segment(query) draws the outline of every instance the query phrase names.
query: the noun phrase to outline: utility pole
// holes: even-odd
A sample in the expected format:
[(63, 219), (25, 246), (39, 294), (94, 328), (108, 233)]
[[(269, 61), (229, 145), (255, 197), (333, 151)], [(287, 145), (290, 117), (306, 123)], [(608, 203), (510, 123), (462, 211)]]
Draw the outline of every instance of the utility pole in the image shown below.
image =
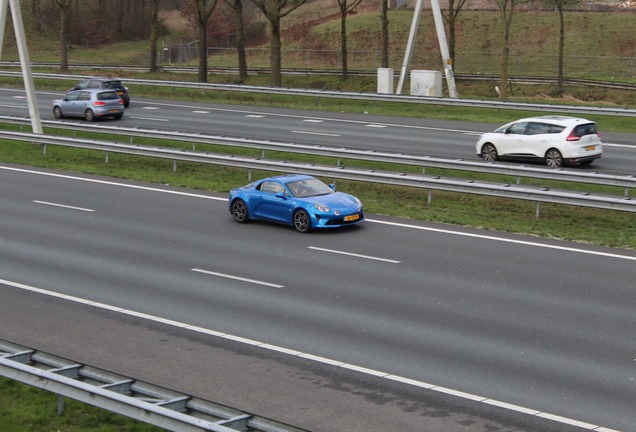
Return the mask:
[(43, 134), (39, 109), (34, 85), (24, 29), (19, 0), (0, 0), (0, 59), (2, 52), (2, 48), (4, 40), (4, 31), (9, 7), (11, 8), (11, 12), (18, 50), (20, 59), (21, 67), (27, 98), (33, 133)]

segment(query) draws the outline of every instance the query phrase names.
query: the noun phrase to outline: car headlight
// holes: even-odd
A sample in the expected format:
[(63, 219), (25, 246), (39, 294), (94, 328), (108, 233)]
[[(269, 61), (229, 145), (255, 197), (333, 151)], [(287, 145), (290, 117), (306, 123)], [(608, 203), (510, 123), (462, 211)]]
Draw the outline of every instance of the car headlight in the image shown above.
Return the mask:
[(361, 201), (356, 197), (354, 197), (356, 202), (357, 202), (358, 208), (359, 211), (362, 207), (363, 206)]
[(314, 203), (314, 206), (318, 211), (323, 212), (329, 212), (330, 210), (331, 209), (327, 206), (319, 203)]

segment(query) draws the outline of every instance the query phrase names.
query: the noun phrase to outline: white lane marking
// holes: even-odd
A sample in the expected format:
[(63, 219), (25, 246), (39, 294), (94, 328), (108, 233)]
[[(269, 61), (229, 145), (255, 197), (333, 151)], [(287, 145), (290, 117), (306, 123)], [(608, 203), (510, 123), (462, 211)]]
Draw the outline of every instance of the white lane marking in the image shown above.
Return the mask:
[(209, 114), (210, 112), (211, 111), (201, 110), (196, 110), (192, 111), (193, 113), (200, 114)]
[(323, 133), (304, 131), (293, 131), (295, 130), (289, 132), (293, 133), (302, 134), (314, 135), (329, 136), (335, 137), (339, 137), (342, 135), (338, 134)]
[(387, 128), (388, 126), (389, 125), (379, 124), (367, 124), (366, 127), (377, 128)]
[(153, 107), (143, 106), (145, 107), (141, 107), (141, 109), (152, 110), (158, 110), (161, 108), (157, 107)]
[(53, 297), (122, 314), (160, 323), (199, 333), (205, 334), (260, 348), (290, 355), (328, 365), (356, 371), (376, 377), (455, 396), (461, 398), (499, 407), (509, 410), (549, 419), (564, 424), (582, 426), (590, 430), (613, 432), (620, 432), (560, 416), (491, 399), (481, 396), (463, 392), (408, 378), (343, 362), (267, 343), (197, 326), (144, 313), (89, 300), (74, 296), (59, 293), (11, 281), (0, 279), (0, 284), (23, 290)]
[(51, 206), (82, 211), (87, 212), (93, 212), (96, 210), (78, 207), (77, 207), (66, 205), (55, 203), (36, 200), (32, 201), (35, 203)]
[[(510, 243), (515, 244), (534, 246), (579, 253), (595, 255), (613, 258), (624, 259), (636, 261), (636, 256), (625, 255), (594, 251), (584, 249), (547, 244), (478, 234), (435, 228), (412, 225), (403, 223), (384, 221), (365, 218), (367, 222), (394, 226), (398, 227), (456, 235)], [(43, 172), (38, 171), (4, 166), (0, 166), (0, 169), (39, 175), (48, 176), (108, 185), (178, 195), (212, 200), (227, 201), (227, 198), (215, 197), (199, 194), (142, 186), (120, 183), (113, 181), (108, 181), (78, 177), (67, 175)]]
[(128, 116), (132, 119), (137, 119), (151, 121), (169, 122), (171, 120), (167, 119), (151, 118), (135, 116)]
[(26, 99), (26, 96), (22, 95), (18, 95), (16, 96), (12, 96), (12, 98), (17, 99)]
[(305, 119), (301, 121), (312, 123), (323, 123), (324, 121), (325, 120), (317, 119)]
[(271, 287), (278, 288), (282, 288), (285, 286), (281, 285), (275, 284), (257, 280), (245, 278), (237, 276), (221, 273), (200, 269), (195, 268), (191, 271), (216, 276), (224, 278), (236, 280), (251, 283)]
[(259, 115), (247, 114), (249, 115), (245, 115), (245, 117), (250, 118), (263, 118), (267, 116), (263, 115)]
[(380, 261), (391, 263), (397, 264), (402, 262), (401, 261), (371, 256), (352, 253), (341, 251), (311, 246), (309, 246), (308, 249), (344, 255), (361, 258)]
[(25, 105), (19, 106), (14, 105), (0, 104), (0, 107), (13, 108), (17, 108), (22, 109), (29, 108)]
[(498, 237), (479, 234), (462, 232), (444, 229), (425, 227), (387, 221), (375, 220), (366, 218), (365, 220), (369, 222), (393, 226), (405, 228), (421, 230), (461, 236), (490, 240), (545, 248), (579, 253), (595, 255), (613, 258), (632, 260), (636, 261), (636, 256), (625, 255), (603, 252), (582, 249), (570, 247), (534, 242)]

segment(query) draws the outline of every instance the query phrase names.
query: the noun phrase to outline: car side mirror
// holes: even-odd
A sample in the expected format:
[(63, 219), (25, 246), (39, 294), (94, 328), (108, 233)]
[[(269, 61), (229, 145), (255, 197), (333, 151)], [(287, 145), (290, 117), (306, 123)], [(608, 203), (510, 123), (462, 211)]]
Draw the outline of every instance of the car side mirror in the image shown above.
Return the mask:
[(333, 184), (329, 184), (329, 187), (333, 190), (335, 191), (336, 190), (335, 185), (336, 184), (331, 183)]

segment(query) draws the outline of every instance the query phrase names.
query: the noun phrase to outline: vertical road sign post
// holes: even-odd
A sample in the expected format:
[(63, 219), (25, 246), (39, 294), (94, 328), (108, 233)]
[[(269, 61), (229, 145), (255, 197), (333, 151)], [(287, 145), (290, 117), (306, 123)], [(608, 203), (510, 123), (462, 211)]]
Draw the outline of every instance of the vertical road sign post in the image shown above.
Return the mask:
[(2, 53), (2, 45), (4, 41), (4, 30), (9, 7), (11, 8), (13, 24), (15, 31), (16, 41), (20, 59), (21, 67), (27, 98), (33, 133), (43, 133), (39, 109), (37, 101), (27, 46), (19, 0), (0, 0), (0, 58)]

